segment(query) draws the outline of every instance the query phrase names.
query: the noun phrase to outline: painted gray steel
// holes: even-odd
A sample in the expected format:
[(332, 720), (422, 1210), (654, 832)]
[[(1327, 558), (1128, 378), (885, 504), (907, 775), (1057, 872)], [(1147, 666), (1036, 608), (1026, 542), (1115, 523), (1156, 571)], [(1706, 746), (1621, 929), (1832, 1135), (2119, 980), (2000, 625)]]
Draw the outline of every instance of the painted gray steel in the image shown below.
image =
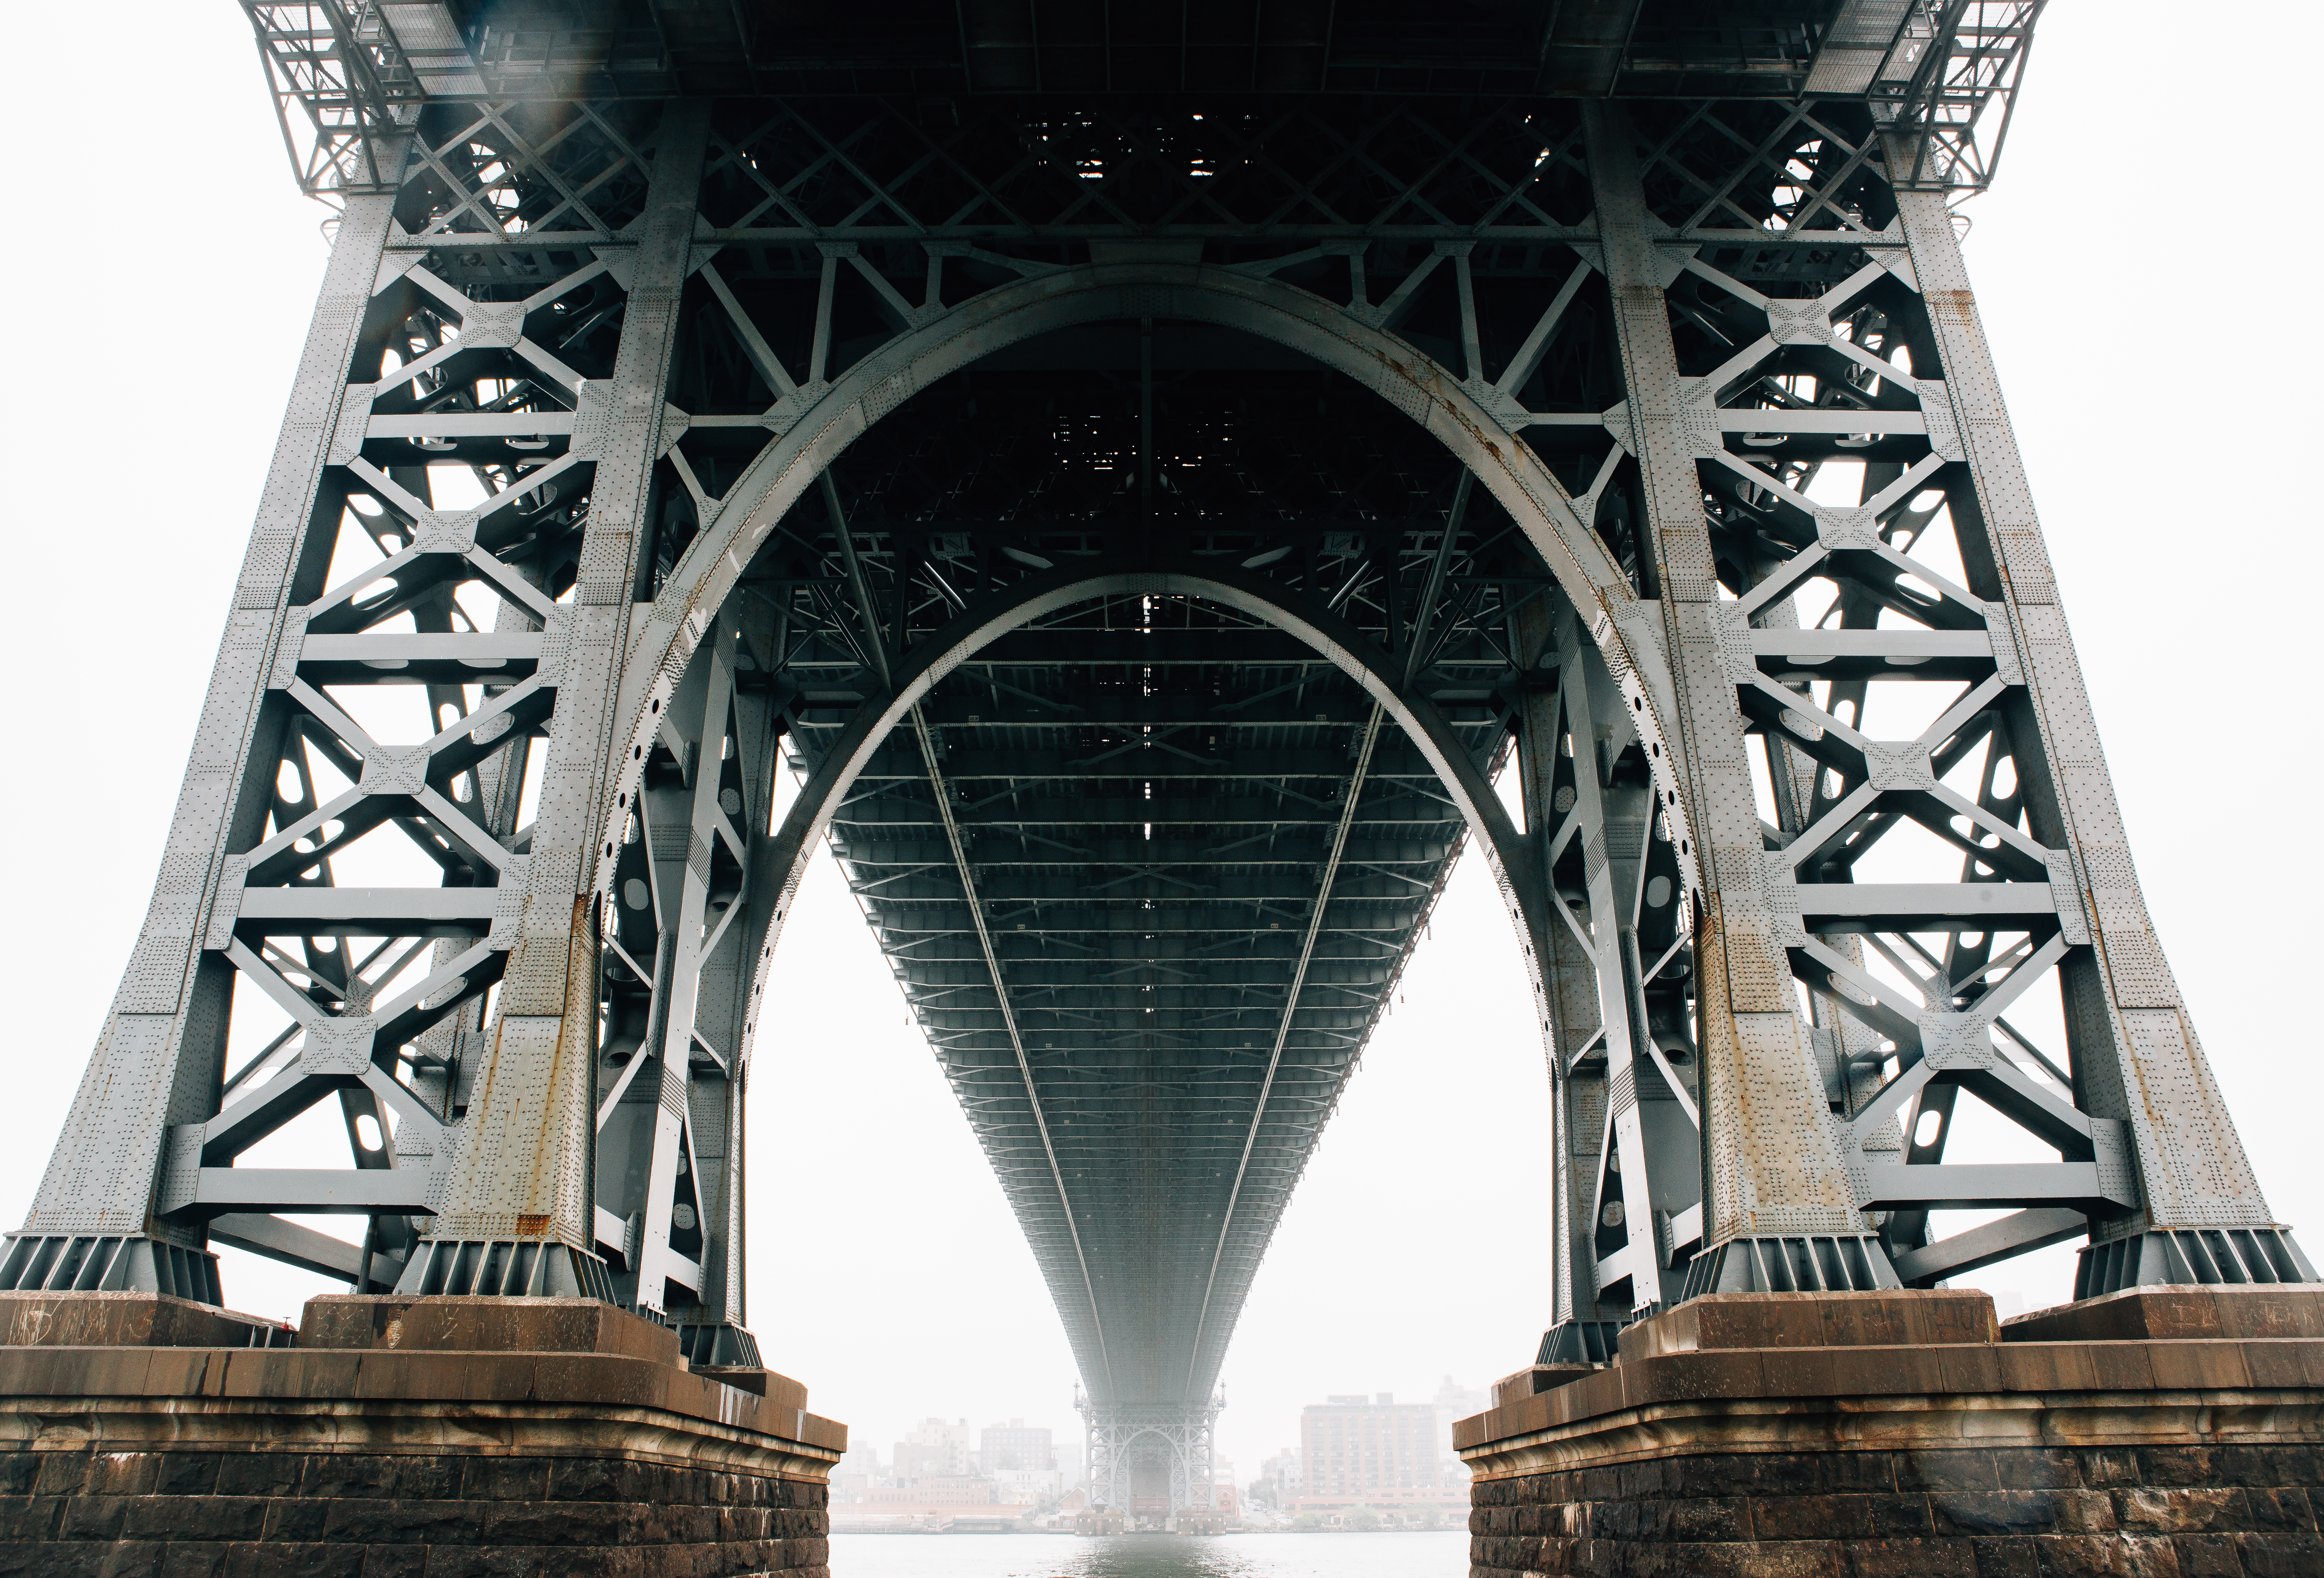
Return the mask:
[[(1987, 179), (2037, 5), (1887, 6), (1799, 5), (1748, 48), (1691, 33), (1685, 5), (1493, 9), (1453, 43), (1384, 5), (1328, 6), (1330, 42), (1246, 41), (1248, 78), (1139, 28), (1079, 54), (957, 14), (958, 60), (921, 60), (926, 39), (756, 34), (746, 5), (647, 51), (626, 23), (528, 47), (514, 8), (251, 6), (309, 180), (342, 208), (336, 245), (144, 933), (2, 1285), (161, 1287), (217, 1299), (212, 1238), (374, 1287), (611, 1297), (678, 1324), (699, 1361), (755, 1362), (742, 1287), (745, 1100), (752, 1047), (796, 1021), (765, 983), (805, 863), (828, 844), (1024, 1224), (1084, 1370), (1093, 1444), (1124, 1462), (1162, 1441), (1181, 1491), (1201, 1479), (1220, 1363), (1271, 1232), (1460, 853), (1489, 862), (1524, 946), (1557, 1103), (1541, 1246), (1560, 1268), (1547, 1352), (1591, 1352), (1634, 1312), (1715, 1288), (1922, 1285), (2084, 1234), (2083, 1285), (2313, 1278), (2261, 1196), (2145, 913), (1945, 201)], [(318, 1171), (245, 1162), (262, 1141), (336, 1097), (355, 1166)], [(2023, 1136), (2009, 1160), (1945, 1159), (1963, 1093)], [(322, 1210), (365, 1220), (353, 1248), (281, 1220)], [(1999, 1207), (2001, 1222), (1936, 1238), (1932, 1211)], [(595, 50), (552, 88), (521, 65)]]

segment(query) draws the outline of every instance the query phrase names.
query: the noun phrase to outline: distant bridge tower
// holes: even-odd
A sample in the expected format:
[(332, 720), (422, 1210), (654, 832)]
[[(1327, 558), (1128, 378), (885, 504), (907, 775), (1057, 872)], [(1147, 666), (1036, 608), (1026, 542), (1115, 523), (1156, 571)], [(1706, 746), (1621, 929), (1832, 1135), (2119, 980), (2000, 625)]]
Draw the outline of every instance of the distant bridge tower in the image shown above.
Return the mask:
[[(1144, 1514), (1169, 1527), (1190, 1509), (1210, 1510), (1214, 1507), (1213, 1436), (1217, 1415), (1226, 1406), (1222, 1391), (1203, 1407), (1122, 1405), (1098, 1402), (1076, 1391), (1076, 1406), (1085, 1420), (1085, 1451), (1091, 1501), (1123, 1514), (1131, 1528)], [(1163, 1486), (1162, 1507), (1142, 1514), (1140, 1487)]]

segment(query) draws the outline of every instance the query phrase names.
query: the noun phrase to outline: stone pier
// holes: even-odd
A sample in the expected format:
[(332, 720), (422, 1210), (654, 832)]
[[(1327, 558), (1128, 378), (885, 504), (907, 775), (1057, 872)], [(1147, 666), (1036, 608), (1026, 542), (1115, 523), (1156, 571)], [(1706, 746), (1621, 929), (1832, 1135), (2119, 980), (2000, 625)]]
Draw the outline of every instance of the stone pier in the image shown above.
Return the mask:
[(1493, 1409), (1455, 1425), (1455, 1444), (1474, 1472), (1471, 1578), (1543, 1574), (1936, 1578), (2100, 1573), (2156, 1578), (2324, 1574), (2318, 1517), (2324, 1482), (2324, 1291), (2273, 1287), (2144, 1287), (1997, 1324), (1989, 1297), (1970, 1291), (1704, 1296), (1625, 1330), (1612, 1365), (1521, 1370), (1496, 1386)]
[(595, 1578), (825, 1577), (827, 1572), (827, 1471), (845, 1449), (845, 1426), (807, 1412), (805, 1388), (778, 1373), (689, 1370), (671, 1331), (609, 1306), (584, 1299), (341, 1297), (311, 1300), (295, 1333), (169, 1297), (121, 1293), (0, 1296), (0, 1574), (325, 1578)]

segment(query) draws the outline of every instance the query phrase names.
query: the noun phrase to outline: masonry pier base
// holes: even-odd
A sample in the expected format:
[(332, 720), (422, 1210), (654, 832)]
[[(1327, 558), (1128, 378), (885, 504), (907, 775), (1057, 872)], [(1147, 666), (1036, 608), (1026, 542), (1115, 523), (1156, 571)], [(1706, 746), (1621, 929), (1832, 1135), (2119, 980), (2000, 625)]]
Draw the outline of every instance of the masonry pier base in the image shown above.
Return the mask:
[(14, 1574), (299, 1574), (300, 1578), (446, 1578), (452, 1574), (652, 1578), (676, 1573), (824, 1578), (827, 1571), (827, 1472), (845, 1448), (845, 1427), (807, 1412), (805, 1388), (771, 1371), (715, 1379), (688, 1370), (672, 1331), (590, 1299), (339, 1297), (311, 1300), (290, 1347), (290, 1333), (184, 1300), (134, 1293), (0, 1295), (0, 1573)]
[(2324, 1474), (2324, 1290), (2281, 1287), (2139, 1288), (1997, 1324), (1990, 1298), (1970, 1290), (1705, 1296), (1622, 1331), (1617, 1361), (1605, 1368), (1536, 1367), (1500, 1382), (1490, 1411), (1455, 1425), (1455, 1444), (1473, 1471), (1472, 1578), (1546, 1574), (1782, 1574), (1784, 1578), (2101, 1573), (2172, 1578), (2324, 1573), (2318, 1515)]

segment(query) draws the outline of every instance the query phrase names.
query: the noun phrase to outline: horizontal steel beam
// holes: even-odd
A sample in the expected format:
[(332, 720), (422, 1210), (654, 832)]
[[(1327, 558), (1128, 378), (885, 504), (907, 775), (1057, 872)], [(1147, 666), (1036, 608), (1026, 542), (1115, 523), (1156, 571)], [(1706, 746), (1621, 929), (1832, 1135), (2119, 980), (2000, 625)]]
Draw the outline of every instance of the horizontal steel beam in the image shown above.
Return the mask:
[[(207, 1227), (211, 1242), (240, 1249), (319, 1275), (355, 1284), (361, 1275), (362, 1252), (360, 1247), (274, 1215), (231, 1212), (210, 1219)], [(374, 1255), (373, 1279), (390, 1283), (402, 1264), (400, 1258)]]
[(1963, 1275), (2027, 1251), (2082, 1236), (2088, 1232), (2088, 1219), (2081, 1211), (2062, 1207), (2034, 1207), (1892, 1258), (1898, 1277), (1909, 1285), (1931, 1286), (1941, 1278)]
[(370, 1213), (391, 1211), (416, 1214), (434, 1214), (428, 1199), (432, 1175), (421, 1168), (341, 1169), (212, 1167), (201, 1167), (191, 1212), (199, 1215), (205, 1206), (239, 1213)]
[(245, 888), (235, 893), (236, 930), (261, 935), (410, 937), (471, 937), (489, 930), (501, 901), (497, 889), (475, 887), (401, 889), (318, 887)]
[[(1063, 906), (1026, 915), (998, 917), (1002, 930), (1037, 935), (1157, 936), (1167, 934), (1228, 934), (1276, 929), (1304, 923), (1305, 902), (1255, 900), (1253, 909), (1231, 909), (1226, 904), (1156, 905), (1150, 909), (1101, 909), (1082, 906)], [(1363, 933), (1404, 935), (1417, 922), (1419, 906), (1365, 898), (1342, 899), (1335, 895), (1331, 900), (1331, 926)], [(883, 909), (869, 919), (875, 929), (890, 934), (954, 933), (973, 928), (964, 906), (931, 904), (916, 908)]]
[[(1868, 1165), (1858, 1170), (1858, 1208), (1868, 1210), (1925, 1209), (1977, 1209), (2006, 1206), (2028, 1207), (2084, 1202), (2098, 1208), (2109, 1203), (2096, 1164), (2080, 1162), (2006, 1164)], [(2135, 1202), (2116, 1201), (2112, 1204), (2127, 1206)]]
[[(995, 829), (983, 833), (971, 847), (979, 872), (1001, 867), (1042, 869), (1109, 866), (1171, 868), (1213, 866), (1240, 868), (1279, 864), (1312, 870), (1323, 850), (1318, 830), (1293, 822), (1276, 833), (1247, 840), (1222, 841), (1215, 832), (1197, 837), (1159, 835), (1152, 839), (1091, 836), (1074, 847)], [(1379, 838), (1351, 841), (1343, 859), (1358, 866), (1412, 867), (1430, 875), (1452, 852), (1447, 840)], [(933, 866), (944, 863), (928, 858), (936, 843), (913, 838), (881, 839), (856, 832), (835, 846), (840, 857), (856, 868)]]
[(1915, 931), (1948, 927), (1957, 929), (1983, 930), (2015, 920), (2020, 923), (2056, 918), (2059, 905), (2051, 884), (2037, 882), (1837, 883), (1793, 883), (1784, 891), (1795, 894), (1810, 932)]

